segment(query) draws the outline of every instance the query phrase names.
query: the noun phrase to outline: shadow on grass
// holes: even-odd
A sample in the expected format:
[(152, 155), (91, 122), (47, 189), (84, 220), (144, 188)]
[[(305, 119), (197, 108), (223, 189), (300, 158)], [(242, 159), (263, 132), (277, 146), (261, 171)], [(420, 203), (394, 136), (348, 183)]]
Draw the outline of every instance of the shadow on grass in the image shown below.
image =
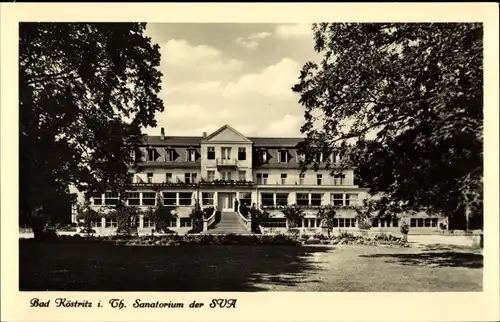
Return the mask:
[(405, 253), (383, 254), (360, 255), (360, 257), (371, 258), (387, 258), (390, 263), (396, 262), (402, 265), (440, 267), (457, 267), (475, 269), (483, 268), (483, 255), (481, 254), (470, 252), (448, 251), (426, 251), (419, 253)]
[(332, 247), (284, 246), (272, 246), (244, 245), (227, 246), (223, 245), (201, 246), (192, 245), (173, 247), (151, 246), (120, 246), (104, 243), (87, 242), (71, 243), (39, 243), (32, 240), (20, 240), (20, 282), (19, 286), (21, 291), (183, 291), (264, 291), (266, 285), (278, 285), (295, 286), (319, 269), (316, 262), (312, 260), (314, 253), (332, 251)]

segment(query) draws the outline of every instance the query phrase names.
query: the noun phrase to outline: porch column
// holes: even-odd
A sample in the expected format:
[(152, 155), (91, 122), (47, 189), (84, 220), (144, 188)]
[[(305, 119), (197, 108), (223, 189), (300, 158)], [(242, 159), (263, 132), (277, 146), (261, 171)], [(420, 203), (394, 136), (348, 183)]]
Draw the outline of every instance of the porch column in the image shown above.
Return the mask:
[(107, 218), (103, 217), (101, 219), (101, 224), (102, 228), (105, 228), (106, 223), (106, 219)]
[(218, 193), (216, 190), (214, 193), (213, 199), (214, 197), (213, 203), (215, 211), (216, 210), (218, 210)]
[(139, 218), (139, 228), (143, 229), (144, 227), (144, 215), (140, 215)]

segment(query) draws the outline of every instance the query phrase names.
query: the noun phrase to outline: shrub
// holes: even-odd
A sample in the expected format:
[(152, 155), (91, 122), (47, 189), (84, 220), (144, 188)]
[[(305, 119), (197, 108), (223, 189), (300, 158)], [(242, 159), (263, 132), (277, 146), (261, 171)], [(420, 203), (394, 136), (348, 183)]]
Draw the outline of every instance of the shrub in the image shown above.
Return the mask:
[(213, 214), (215, 210), (215, 208), (213, 207), (208, 207), (203, 209), (203, 215), (204, 219), (206, 219), (210, 218)]
[(405, 235), (409, 233), (409, 225), (405, 222), (403, 222), (400, 227), (400, 232)]
[(250, 208), (244, 204), (242, 204), (239, 208), (240, 213), (246, 218), (248, 218), (250, 213)]
[(358, 228), (363, 230), (367, 230), (371, 228), (372, 226), (372, 222), (370, 218), (366, 217), (362, 217), (358, 218)]
[(291, 235), (296, 236), (296, 237), (300, 235), (300, 229), (296, 228), (291, 228), (287, 230), (287, 233)]
[(313, 235), (313, 238), (316, 239), (320, 240), (324, 240), (328, 239), (325, 235), (318, 233), (317, 233)]

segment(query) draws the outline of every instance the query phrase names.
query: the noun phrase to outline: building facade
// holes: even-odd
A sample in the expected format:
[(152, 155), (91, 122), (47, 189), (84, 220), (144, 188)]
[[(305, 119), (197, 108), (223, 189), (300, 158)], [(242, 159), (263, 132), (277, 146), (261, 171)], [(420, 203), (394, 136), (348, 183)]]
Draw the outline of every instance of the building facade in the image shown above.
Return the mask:
[[(319, 207), (330, 204), (338, 206), (337, 217), (334, 221), (335, 229), (357, 229), (356, 211), (350, 207), (357, 205), (366, 197), (368, 189), (354, 185), (354, 169), (347, 169), (342, 174), (333, 176), (324, 166), (327, 157), (333, 164), (338, 161), (335, 155), (319, 156), (321, 164), (317, 171), (309, 170), (303, 173), (299, 169), (300, 156), (297, 152), (297, 145), (303, 138), (280, 138), (246, 137), (227, 124), (214, 132), (197, 137), (182, 137), (166, 136), (162, 127), (160, 136), (146, 136), (140, 149), (142, 153), (133, 156), (136, 160), (136, 166), (130, 170), (133, 189), (127, 193), (127, 203), (142, 208), (155, 206), (157, 201), (157, 193), (160, 193), (164, 204), (176, 207), (177, 216), (170, 225), (171, 229), (184, 233), (190, 230), (191, 226), (190, 214), (197, 200), (202, 207), (212, 207), (221, 212), (236, 212), (241, 218), (242, 224), (249, 228), (249, 223), (239, 212), (239, 205), (256, 206), (269, 212), (271, 218), (264, 225), (267, 232), (287, 230), (288, 224), (279, 207), (296, 204), (304, 208), (305, 215), (298, 228), (306, 232), (313, 232), (321, 230), (321, 224), (316, 215)], [(442, 219), (419, 216), (408, 220), (412, 229), (435, 231), (440, 229)], [(118, 202), (118, 195), (113, 192), (91, 197), (92, 207), (103, 208), (114, 205)], [(374, 222), (374, 228), (390, 231), (399, 231), (400, 219), (387, 221), (379, 220)], [(116, 226), (116, 221), (104, 219), (94, 225), (97, 232), (111, 230)], [(146, 218), (141, 217), (138, 226), (139, 232), (150, 232), (155, 225)], [(205, 224), (205, 231), (210, 225), (210, 221)]]

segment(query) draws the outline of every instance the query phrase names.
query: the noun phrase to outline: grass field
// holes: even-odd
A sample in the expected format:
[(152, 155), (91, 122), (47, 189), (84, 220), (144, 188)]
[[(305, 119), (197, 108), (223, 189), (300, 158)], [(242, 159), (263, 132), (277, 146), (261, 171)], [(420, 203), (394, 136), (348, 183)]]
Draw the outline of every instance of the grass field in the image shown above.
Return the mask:
[(332, 292), (459, 291), (482, 291), (483, 257), (480, 252), (471, 250), (441, 249), (424, 250), (415, 248), (389, 248), (348, 245), (335, 247), (309, 246), (223, 246), (137, 247), (89, 243), (66, 244), (36, 243), (31, 240), (20, 240), (20, 291), (39, 291), (43, 290), (58, 291), (328, 291)]

